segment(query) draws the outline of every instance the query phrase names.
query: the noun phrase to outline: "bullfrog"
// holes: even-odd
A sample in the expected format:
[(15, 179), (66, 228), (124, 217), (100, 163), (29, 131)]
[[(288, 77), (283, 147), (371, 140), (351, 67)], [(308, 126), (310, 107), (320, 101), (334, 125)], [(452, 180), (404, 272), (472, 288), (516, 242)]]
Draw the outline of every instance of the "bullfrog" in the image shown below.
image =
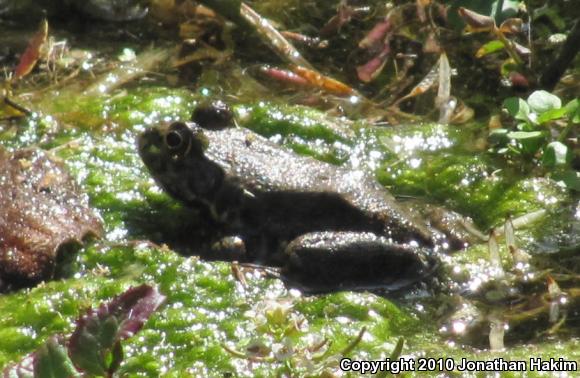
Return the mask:
[(378, 287), (396, 290), (407, 286), (430, 274), (437, 265), (436, 251), (446, 244), (447, 236), (429, 226), (403, 206), (370, 174), (362, 170), (351, 170), (299, 155), (247, 129), (238, 127), (226, 105), (216, 102), (196, 107), (190, 122), (174, 122), (149, 128), (138, 137), (138, 151), (145, 165), (159, 186), (168, 194), (186, 206), (198, 209), (202, 217), (225, 238), (236, 237), (243, 246), (246, 261), (281, 266), (285, 277), (301, 286), (323, 291), (348, 287)]

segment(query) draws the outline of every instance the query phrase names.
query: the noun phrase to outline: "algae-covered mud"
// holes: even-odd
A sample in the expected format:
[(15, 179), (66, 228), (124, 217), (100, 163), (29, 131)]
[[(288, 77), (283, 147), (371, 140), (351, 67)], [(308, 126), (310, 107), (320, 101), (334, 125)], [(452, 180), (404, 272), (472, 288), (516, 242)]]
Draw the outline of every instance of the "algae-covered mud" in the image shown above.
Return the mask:
[[(321, 87), (288, 86), (257, 79), (255, 62), (275, 63), (278, 58), (248, 31), (250, 43), (238, 40), (230, 25), (207, 9), (193, 11), (189, 1), (179, 2), (179, 11), (154, 0), (146, 18), (135, 2), (128, 2), (126, 13), (136, 17), (135, 24), (109, 25), (90, 9), (101, 4), (90, 0), (82, 11), (95, 26), (91, 32), (49, 9), (49, 38), (54, 54), (40, 59), (33, 71), (3, 84), (0, 112), (0, 147), (10, 153), (23, 148), (39, 148), (64, 165), (89, 198), (89, 205), (101, 217), (105, 235), (86, 242), (56, 278), (33, 287), (0, 294), (0, 367), (17, 362), (56, 334), (71, 335), (78, 316), (132, 287), (148, 283), (167, 298), (137, 334), (123, 342), (123, 359), (113, 376), (248, 376), (357, 376), (361, 371), (344, 371), (362, 360), (405, 361), (386, 369), (393, 373), (406, 369), (408, 375), (477, 376), (503, 370), (502, 376), (520, 376), (522, 367), (529, 376), (552, 374), (549, 370), (571, 370), (574, 364), (532, 366), (530, 358), (573, 363), (580, 361), (580, 204), (572, 181), (564, 179), (574, 171), (574, 151), (553, 156), (564, 163), (553, 169), (535, 165), (543, 151), (528, 140), (571, 146), (568, 139), (577, 136), (578, 119), (561, 117), (549, 133), (525, 135), (512, 133), (538, 133), (533, 96), (521, 130), (491, 135), (490, 129), (507, 129), (508, 120), (498, 127), (490, 127), (489, 114), (500, 113), (501, 104), (483, 94), (462, 100), (485, 115), (460, 125), (439, 121), (419, 97), (413, 110), (403, 100), (398, 111), (386, 104), (389, 97), (402, 98), (413, 86), (385, 84), (397, 75), (388, 63), (382, 76), (365, 64), (380, 56), (366, 55), (357, 66), (383, 83), (356, 84), (336, 63), (349, 42), (344, 35), (370, 29), (389, 12), (373, 2), (368, 2), (372, 12), (352, 13), (348, 23), (335, 6), (316, 7), (314, 2), (289, 2), (276, 20), (277, 0), (252, 4), (257, 11), (298, 32), (313, 31), (304, 24), (325, 28), (319, 38), (330, 40), (329, 54), (306, 50), (303, 59), (329, 69), (321, 71), (354, 87), (344, 99), (336, 96), (344, 87), (326, 80)], [(198, 104), (218, 99), (232, 107), (236, 123), (300, 154), (348, 169), (365, 169), (414, 214), (439, 213), (459, 215), (474, 237), (466, 250), (440, 254), (437, 277), (395, 297), (378, 290), (372, 292), (352, 290), (311, 296), (286, 285), (276, 268), (233, 263), (224, 256), (200, 255), (197, 242), (210, 234), (198, 212), (171, 198), (156, 184), (138, 155), (137, 139), (147, 128), (176, 121), (188, 121)], [(8, 49), (0, 51), (0, 64), (12, 73), (37, 26), (24, 30), (7, 18), (0, 20), (0, 38)], [(391, 45), (407, 44), (409, 56), (418, 52), (414, 41), (422, 35), (410, 24), (404, 41), (393, 35)], [(409, 4), (399, 17), (417, 17)], [(574, 99), (562, 91), (563, 105)], [(490, 361), (496, 365), (471, 365), (475, 361)], [(408, 117), (415, 109), (427, 118)], [(468, 82), (456, 90), (467, 91), (474, 83)], [(0, 1), (0, 11), (14, 5)], [(207, 1), (219, 11), (220, 2)], [(68, 2), (72, 15), (78, 6)], [(396, 69), (404, 70), (405, 56)], [(191, 32), (203, 43), (195, 45)], [(61, 52), (58, 43), (67, 39)], [(466, 115), (454, 107), (456, 116)]]

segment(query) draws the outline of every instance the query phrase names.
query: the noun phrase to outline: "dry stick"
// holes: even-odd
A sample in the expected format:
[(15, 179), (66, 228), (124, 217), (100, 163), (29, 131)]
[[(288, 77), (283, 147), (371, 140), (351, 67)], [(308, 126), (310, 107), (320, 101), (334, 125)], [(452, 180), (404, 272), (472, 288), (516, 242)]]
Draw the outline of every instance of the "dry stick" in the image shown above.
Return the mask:
[(512, 58), (517, 65), (522, 65), (523, 63), (520, 57), (515, 49), (514, 44), (512, 41), (505, 37), (505, 35), (502, 30), (494, 25), (493, 28), (493, 32), (496, 37), (502, 42), (508, 55)]
[(235, 349), (229, 347), (224, 343), (222, 343), (222, 348), (227, 352), (233, 356), (239, 358), (248, 360), (252, 362), (273, 362), (276, 360), (272, 357), (267, 357), (249, 356)]
[(264, 18), (242, 1), (240, 9), (240, 14), (255, 30), (258, 34), (269, 47), (284, 60), (292, 63), (296, 65), (308, 68), (313, 69), (310, 63), (305, 59), (301, 55), (298, 51), (268, 20)]
[(555, 60), (552, 61), (544, 71), (540, 78), (540, 86), (544, 89), (551, 91), (556, 85), (577, 54), (580, 49), (580, 19), (575, 21), (575, 23), (559, 53)]
[(28, 116), (32, 115), (32, 111), (18, 104), (7, 97), (4, 97), (4, 103), (9, 106), (23, 113)]

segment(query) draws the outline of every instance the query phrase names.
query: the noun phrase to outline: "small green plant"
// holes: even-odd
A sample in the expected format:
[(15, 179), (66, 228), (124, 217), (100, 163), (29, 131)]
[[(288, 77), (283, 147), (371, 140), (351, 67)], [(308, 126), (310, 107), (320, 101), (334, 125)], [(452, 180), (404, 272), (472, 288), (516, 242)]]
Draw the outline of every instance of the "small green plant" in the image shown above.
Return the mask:
[(137, 287), (132, 287), (110, 301), (102, 304), (96, 309), (89, 309), (76, 320), (76, 328), (72, 335), (68, 338), (62, 335), (53, 335), (35, 351), (23, 358), (20, 362), (9, 365), (0, 372), (0, 376), (12, 378), (41, 378), (48, 377), (55, 378), (86, 377), (112, 377), (120, 365), (123, 359), (123, 350), (121, 342), (139, 332), (150, 316), (161, 306), (166, 298), (155, 288), (145, 284)]
[[(246, 314), (251, 320), (249, 327), (254, 330), (255, 337), (243, 341), (238, 347), (230, 346), (223, 344), (223, 348), (234, 357), (247, 361), (249, 368), (256, 364), (268, 364), (276, 376), (302, 376), (333, 377), (338, 375), (341, 371), (339, 367), (341, 359), (349, 356), (362, 344), (367, 328), (362, 326), (357, 336), (344, 346), (338, 347), (333, 344), (333, 340), (325, 338), (311, 332), (309, 323), (304, 315), (294, 310), (292, 301), (280, 299), (260, 302), (255, 308)], [(400, 337), (391, 353), (391, 359), (398, 359), (403, 348), (404, 339)]]
[[(518, 39), (524, 40), (526, 26), (524, 20), (518, 17), (504, 17), (508, 15), (513, 16), (523, 12), (522, 4), (518, 1), (496, 2), (488, 1), (490, 8), (482, 14), (464, 7), (460, 6), (457, 11), (460, 17), (466, 25), (464, 30), (465, 34), (484, 33), (489, 35), (490, 40), (479, 48), (475, 55), (479, 59), (504, 50), (507, 54), (507, 58), (502, 60), (499, 68), (501, 74), (509, 85), (528, 87), (528, 79), (521, 73), (526, 70), (524, 66), (531, 52), (529, 48), (517, 42)], [(496, 23), (503, 19), (500, 25)]]
[(578, 124), (580, 124), (580, 99), (575, 99), (564, 105), (559, 97), (543, 90), (539, 90), (532, 93), (526, 100), (516, 97), (507, 98), (503, 103), (503, 107), (513, 119), (513, 128), (499, 128), (491, 131), (489, 137), (494, 146), (493, 151), (514, 160), (520, 159), (520, 162), (531, 161), (534, 167), (538, 166), (544, 169), (553, 178), (564, 183), (569, 189), (580, 190), (580, 176), (576, 170), (572, 169), (572, 162), (574, 158), (574, 150), (571, 144), (571, 140), (576, 137)]

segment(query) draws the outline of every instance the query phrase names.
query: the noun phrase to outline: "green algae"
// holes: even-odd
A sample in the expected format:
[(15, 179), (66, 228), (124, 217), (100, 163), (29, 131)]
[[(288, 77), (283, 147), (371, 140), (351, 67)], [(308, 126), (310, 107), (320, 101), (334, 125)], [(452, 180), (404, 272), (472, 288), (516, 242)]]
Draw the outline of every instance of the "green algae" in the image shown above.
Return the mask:
[[(0, 319), (3, 339), (0, 345), (0, 366), (42, 344), (51, 334), (72, 332), (74, 320), (85, 307), (94, 306), (132, 286), (145, 282), (155, 284), (168, 297), (163, 309), (151, 318), (144, 330), (125, 344), (125, 361), (119, 373), (156, 375), (182, 372), (191, 368), (194, 375), (208, 373), (212, 376), (235, 371), (244, 376), (251, 376), (256, 372), (266, 375), (277, 366), (266, 362), (256, 370), (242, 370), (232, 364), (232, 358), (221, 345), (226, 342), (242, 346), (257, 335), (254, 316), (246, 315), (248, 311), (259, 315), (264, 305), (264, 298), (275, 296), (271, 302), (294, 298), (275, 280), (249, 279), (250, 290), (242, 289), (231, 273), (228, 263), (207, 263), (181, 257), (170, 251), (139, 247), (118, 247), (110, 248), (93, 246), (79, 256), (82, 274), (62, 281), (51, 282), (37, 288), (1, 297), (0, 308), (4, 313), (10, 311), (11, 316)], [(333, 339), (333, 350), (340, 350), (346, 346), (362, 326), (369, 326), (369, 334), (377, 339), (385, 340), (393, 335), (400, 325), (409, 322), (408, 317), (385, 299), (366, 294), (339, 293), (325, 298), (296, 298), (296, 313), (301, 313), (309, 320), (308, 335), (317, 334)], [(349, 319), (349, 326), (344, 325), (344, 319)]]
[[(228, 263), (203, 261), (180, 256), (166, 248), (150, 245), (148, 240), (163, 239), (154, 233), (178, 228), (185, 215), (176, 215), (181, 207), (160, 191), (146, 172), (136, 152), (135, 136), (149, 124), (188, 118), (193, 105), (203, 97), (186, 91), (154, 87), (137, 89), (109, 98), (79, 98), (71, 108), (72, 116), (58, 100), (53, 109), (46, 105), (45, 114), (71, 126), (59, 129), (54, 138), (42, 141), (50, 128), (38, 129), (39, 122), (33, 120), (17, 132), (0, 135), (3, 145), (13, 148), (39, 142), (62, 158), (89, 194), (92, 206), (99, 211), (105, 222), (107, 235), (80, 252), (74, 264), (73, 275), (41, 286), (0, 297), (0, 318), (0, 367), (37, 348), (53, 333), (71, 333), (75, 319), (87, 306), (93, 306), (141, 283), (155, 284), (168, 299), (164, 307), (150, 319), (143, 331), (125, 343), (125, 359), (118, 374), (154, 376), (222, 376), (227, 373), (242, 376), (269, 376), (290, 371), (302, 375), (336, 370), (336, 359), (365, 326), (366, 334), (350, 356), (365, 359), (381, 359), (389, 356), (400, 335), (408, 341), (403, 354), (477, 359), (497, 355), (441, 340), (433, 314), (437, 309), (417, 310), (372, 294), (344, 292), (321, 296), (304, 297), (295, 291), (285, 289), (280, 281), (262, 278), (253, 272), (246, 272), (247, 287), (236, 280)], [(375, 170), (380, 181), (398, 194), (426, 197), (465, 211), (485, 225), (499, 223), (507, 213), (518, 214), (557, 205), (566, 197), (550, 180), (493, 174), (499, 168), (470, 142), (477, 133), (477, 128), (462, 130), (455, 127), (428, 124), (389, 129), (375, 129), (363, 124), (327, 117), (322, 113), (308, 108), (261, 103), (234, 106), (241, 124), (302, 152), (336, 164), (365, 165)], [(312, 361), (296, 352), (263, 363), (232, 356), (225, 347), (245, 353), (245, 348), (259, 341), (269, 350), (289, 344), (297, 351), (306, 349), (319, 339), (332, 341), (323, 359)], [(533, 356), (578, 359), (576, 339), (541, 344)], [(523, 346), (509, 349), (511, 358), (526, 358), (529, 354)], [(472, 250), (467, 262), (477, 261), (485, 252), (481, 248)], [(286, 334), (286, 329), (299, 320), (301, 325), (298, 330)]]
[(550, 179), (521, 176), (510, 167), (505, 167), (490, 157), (480, 145), (485, 146), (486, 140), (481, 137), (482, 129), (479, 125), (461, 126), (430, 124), (405, 125), (398, 127), (374, 127), (363, 122), (353, 122), (345, 119), (329, 117), (318, 111), (300, 106), (280, 105), (262, 102), (254, 105), (243, 105), (235, 108), (243, 126), (279, 141), (299, 153), (308, 155), (335, 164), (344, 164), (356, 167), (363, 165), (374, 171), (378, 180), (396, 195), (419, 197), (440, 203), (463, 214), (471, 216), (482, 228), (488, 228), (504, 221), (507, 216), (518, 216), (541, 209), (554, 209), (566, 199), (566, 191)]
[(554, 181), (548, 179), (522, 176), (511, 167), (506, 167), (494, 160), (481, 149), (477, 150), (476, 143), (485, 144), (485, 140), (478, 138), (479, 129), (475, 128), (467, 128), (461, 131), (455, 126), (432, 125), (422, 125), (420, 135), (413, 129), (407, 131), (400, 128), (382, 131), (380, 139), (391, 153), (376, 172), (378, 180), (398, 194), (423, 197), (427, 197), (459, 212), (470, 216), (481, 226), (485, 228), (496, 225), (509, 216), (518, 216), (541, 209), (554, 209), (567, 198), (566, 192)]
[[(171, 212), (177, 205), (158, 189), (146, 172), (135, 150), (135, 138), (147, 116), (137, 119), (133, 114), (148, 114), (152, 122), (160, 122), (169, 116), (179, 117), (190, 112), (190, 104), (185, 101), (168, 101), (182, 107), (168, 107), (165, 112), (148, 112), (169, 96), (167, 91), (139, 102), (136, 95), (117, 100), (112, 107), (118, 112), (111, 116), (118, 128), (114, 133), (103, 133), (91, 126), (73, 134), (64, 132), (59, 136), (60, 147), (54, 151), (68, 166), (89, 193), (91, 205), (99, 211), (105, 222), (107, 234), (106, 239), (81, 251), (75, 263), (76, 274), (71, 277), (0, 298), (0, 312), (12, 314), (0, 320), (4, 337), (0, 352), (0, 365), (4, 365), (41, 345), (53, 333), (71, 333), (74, 320), (87, 306), (94, 306), (132, 286), (142, 283), (155, 284), (168, 298), (165, 308), (152, 318), (145, 329), (125, 346), (126, 359), (120, 374), (177, 374), (188, 369), (194, 375), (222, 372), (237, 372), (248, 377), (259, 371), (266, 377), (273, 365), (264, 363), (260, 370), (241, 369), (247, 360), (233, 366), (232, 357), (222, 346), (226, 341), (239, 348), (255, 337), (250, 331), (255, 320), (243, 315), (254, 308), (260, 309), (264, 299), (277, 292), (273, 302), (285, 297), (291, 298), (279, 281), (255, 279), (249, 281), (250, 289), (240, 289), (227, 263), (207, 263), (181, 257), (170, 250), (150, 248), (139, 239), (148, 236), (145, 230), (134, 225), (148, 222), (153, 215), (148, 210), (156, 206), (163, 211), (164, 221), (177, 227), (178, 223)], [(370, 320), (364, 316), (368, 303), (344, 306), (349, 300), (338, 293), (335, 299), (323, 300), (325, 309), (344, 307), (344, 312), (334, 310), (332, 317), (343, 318), (356, 315), (349, 327), (337, 322), (330, 324), (310, 306), (311, 298), (305, 299), (305, 315), (314, 323), (303, 335), (319, 334), (332, 339), (334, 352), (344, 348)], [(382, 339), (393, 334), (385, 324), (399, 317), (386, 310), (397, 308), (384, 299), (368, 295), (372, 299), (378, 317), (387, 316), (384, 323), (376, 327)], [(84, 111), (103, 108), (91, 106)], [(80, 123), (87, 125), (85, 118)]]
[(298, 153), (315, 157), (320, 160), (335, 164), (342, 164), (348, 159), (350, 150), (349, 144), (355, 137), (353, 130), (343, 123), (331, 120), (321, 112), (302, 106), (293, 106), (264, 102), (260, 102), (256, 104), (235, 106), (235, 110), (241, 125), (267, 137), (282, 137), (281, 143), (291, 148)]

